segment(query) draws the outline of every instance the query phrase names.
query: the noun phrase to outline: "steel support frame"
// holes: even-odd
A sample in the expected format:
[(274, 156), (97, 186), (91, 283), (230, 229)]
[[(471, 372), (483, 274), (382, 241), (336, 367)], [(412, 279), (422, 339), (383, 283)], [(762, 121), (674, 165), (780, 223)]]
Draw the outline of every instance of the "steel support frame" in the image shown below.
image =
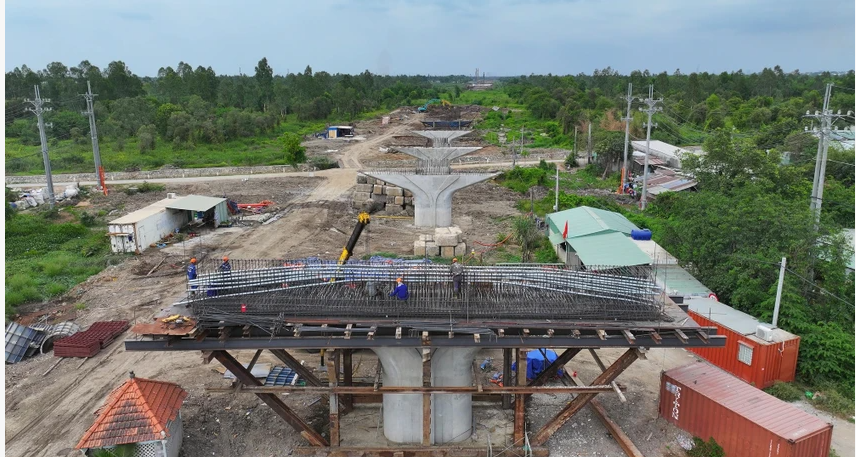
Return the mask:
[(381, 347), (409, 347), (413, 348), (430, 347), (457, 347), (506, 348), (510, 346), (527, 349), (550, 348), (600, 348), (619, 347), (623, 348), (674, 347), (725, 347), (725, 336), (712, 334), (703, 336), (701, 332), (689, 332), (685, 341), (681, 335), (661, 333), (657, 336), (637, 334), (633, 343), (629, 343), (623, 335), (607, 335), (603, 338), (589, 336), (581, 337), (555, 335), (547, 338), (534, 335), (526, 337), (514, 337), (482, 336), (477, 339), (470, 335), (455, 334), (452, 338), (436, 337), (429, 338), (428, 343), (421, 337), (374, 336), (370, 339), (355, 338), (347, 339), (332, 336), (320, 337), (229, 338), (225, 339), (207, 338), (200, 340), (184, 338), (141, 340), (125, 340), (126, 351), (172, 351), (195, 350), (205, 351), (228, 350), (289, 349), (351, 349)]
[[(533, 446), (543, 446), (551, 436), (564, 425), (578, 412), (592, 400), (597, 394), (595, 393), (584, 393), (578, 395), (572, 400), (557, 414), (540, 429), (531, 440)], [(592, 382), (592, 385), (600, 385), (609, 384), (613, 381), (634, 362), (640, 357), (639, 351), (634, 348), (630, 348), (625, 352)]]
[[(271, 408), (284, 420), (291, 426), (313, 446), (328, 446), (329, 444), (320, 434), (313, 429), (286, 405), (276, 394), (260, 392), (255, 394)], [(238, 381), (249, 386), (260, 386), (263, 384), (253, 376), (251, 372), (240, 363), (229, 353), (221, 350), (222, 351), (215, 351), (213, 355), (225, 368), (233, 373)]]

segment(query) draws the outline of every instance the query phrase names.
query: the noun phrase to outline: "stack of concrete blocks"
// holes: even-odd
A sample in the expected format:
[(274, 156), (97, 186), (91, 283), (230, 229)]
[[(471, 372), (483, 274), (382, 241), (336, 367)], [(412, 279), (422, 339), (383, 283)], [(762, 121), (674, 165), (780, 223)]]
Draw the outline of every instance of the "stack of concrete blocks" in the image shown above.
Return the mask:
[(383, 211), (392, 214), (397, 214), (403, 212), (413, 213), (413, 195), (410, 191), (374, 178), (362, 175), (357, 175), (357, 184), (353, 196), (353, 206), (358, 209), (369, 210), (370, 212)]
[(414, 256), (442, 257), (444, 258), (463, 257), (467, 252), (466, 242), (462, 238), (462, 232), (460, 228), (456, 226), (451, 227), (435, 228), (434, 235), (428, 234), (420, 235), (420, 239), (414, 242)]

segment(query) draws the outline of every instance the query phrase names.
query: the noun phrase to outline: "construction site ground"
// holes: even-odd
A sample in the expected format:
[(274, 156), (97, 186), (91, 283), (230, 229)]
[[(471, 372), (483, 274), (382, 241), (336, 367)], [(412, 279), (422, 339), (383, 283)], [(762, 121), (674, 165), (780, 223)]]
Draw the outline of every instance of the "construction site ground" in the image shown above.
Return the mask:
[[(244, 222), (229, 228), (200, 231), (200, 236), (161, 249), (153, 248), (110, 267), (71, 290), (58, 301), (24, 307), (18, 311), (31, 321), (44, 313), (53, 321), (73, 320), (85, 328), (96, 321), (113, 320), (147, 321), (185, 294), (185, 268), (190, 257), (289, 258), (316, 256), (335, 260), (354, 226), (357, 210), (351, 207), (350, 196), (361, 162), (398, 136), (406, 136), (412, 125), (397, 122), (343, 145), (336, 154), (345, 168), (273, 177), (241, 177), (165, 181), (166, 190), (160, 193), (93, 195), (86, 202), (93, 211), (104, 210), (110, 219), (134, 211), (174, 191), (179, 194), (224, 195), (243, 204), (272, 199), (277, 204), (269, 210), (280, 218), (272, 223)], [(58, 361), (52, 354), (40, 355), (5, 367), (5, 451), (8, 456), (75, 456), (74, 446), (95, 418), (94, 414), (109, 394), (134, 372), (136, 376), (176, 382), (189, 392), (182, 410), (184, 433), (181, 455), (188, 457), (215, 456), (289, 456), (294, 448), (307, 443), (253, 394), (206, 394), (205, 387), (223, 387), (229, 384), (216, 369), (217, 361), (204, 365), (198, 352), (125, 352), (121, 339), (134, 337), (128, 332), (91, 359), (64, 359), (45, 375)], [(681, 456), (677, 439), (682, 433), (656, 416), (660, 371), (697, 360), (684, 350), (655, 350), (629, 368), (617, 381), (627, 386), (627, 403), (620, 403), (613, 393), (599, 396), (610, 416), (624, 429), (646, 456)], [(509, 233), (519, 195), (490, 182), (459, 191), (453, 202), (453, 219), (469, 242), (495, 243), (499, 233)], [(585, 409), (547, 442), (553, 456), (619, 456), (623, 453), (590, 411)], [(358, 258), (372, 251), (409, 256), (418, 233), (410, 219), (374, 219), (353, 254)], [(362, 405), (342, 420), (343, 445), (386, 445), (377, 423), (380, 405)], [(475, 443), (483, 443), (488, 432), (495, 450), (508, 445), (512, 412), (485, 404), (476, 404)], [(285, 402), (320, 431), (326, 426), (328, 410), (318, 396), (286, 395)], [(569, 400), (564, 395), (540, 395), (530, 399), (528, 431), (537, 430)], [(853, 455), (853, 424), (832, 418), (835, 422), (834, 444), (840, 455)], [(354, 354), (355, 379), (372, 379), (378, 359), (369, 350)], [(594, 379), (599, 369), (587, 353), (582, 353), (567, 367), (586, 383)], [(318, 370), (320, 355), (296, 350), (295, 357)], [(495, 371), (501, 368), (501, 351), (481, 351), (479, 361), (491, 356)], [(618, 350), (603, 350), (602, 356), (607, 364), (619, 356)], [(266, 353), (259, 363), (281, 364)], [(250, 361), (252, 352), (236, 353), (242, 362)], [(480, 374), (486, 384), (492, 370)]]

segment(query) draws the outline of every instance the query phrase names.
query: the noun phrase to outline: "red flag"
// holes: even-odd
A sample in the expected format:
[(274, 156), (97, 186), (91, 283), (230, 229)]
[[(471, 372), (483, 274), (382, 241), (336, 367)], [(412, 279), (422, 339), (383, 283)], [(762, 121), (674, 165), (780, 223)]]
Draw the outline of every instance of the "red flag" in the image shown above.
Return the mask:
[(568, 235), (568, 221), (566, 221), (564, 228), (563, 235), (563, 239), (566, 239)]

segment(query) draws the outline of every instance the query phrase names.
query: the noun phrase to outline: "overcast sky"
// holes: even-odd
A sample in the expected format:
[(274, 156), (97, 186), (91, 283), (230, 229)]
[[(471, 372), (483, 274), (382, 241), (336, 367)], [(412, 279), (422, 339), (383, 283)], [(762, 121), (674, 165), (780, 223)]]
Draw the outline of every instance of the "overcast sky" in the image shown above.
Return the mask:
[(308, 63), (316, 71), (358, 73), (367, 70), (387, 74), (472, 74), (477, 67), (491, 75), (588, 73), (609, 66), (625, 74), (635, 69), (655, 71), (736, 71), (753, 72), (779, 64), (786, 72), (854, 69), (854, 0), (516, 0), (494, 1), (470, 0), (306, 0), (302, 1), (102, 0), (6, 0), (6, 72), (23, 63), (37, 70), (56, 60), (72, 67), (85, 59), (104, 69), (111, 60), (123, 60), (137, 75), (155, 75), (160, 67), (175, 66), (180, 62), (211, 67), (219, 74), (253, 73), (259, 58), (266, 57), (277, 75), (303, 70)]

